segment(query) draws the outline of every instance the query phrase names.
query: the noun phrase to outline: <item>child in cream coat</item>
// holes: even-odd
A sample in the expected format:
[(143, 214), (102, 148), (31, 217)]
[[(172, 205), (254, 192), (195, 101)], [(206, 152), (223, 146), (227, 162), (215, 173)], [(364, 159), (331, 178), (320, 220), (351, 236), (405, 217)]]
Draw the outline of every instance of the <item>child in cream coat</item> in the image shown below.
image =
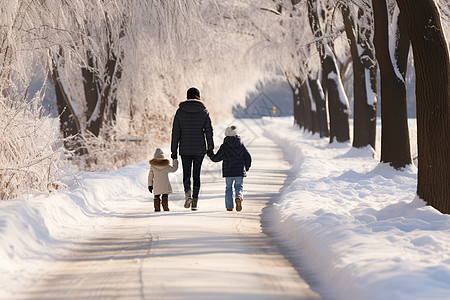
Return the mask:
[(178, 168), (178, 160), (176, 159), (173, 160), (173, 166), (170, 165), (170, 161), (165, 158), (163, 151), (159, 148), (157, 148), (154, 154), (154, 158), (149, 161), (150, 169), (148, 175), (148, 188), (150, 192), (154, 194), (154, 208), (155, 212), (159, 212), (161, 204), (162, 204), (164, 211), (169, 211), (168, 202), (168, 194), (172, 193), (172, 188), (170, 183), (168, 174), (175, 172)]

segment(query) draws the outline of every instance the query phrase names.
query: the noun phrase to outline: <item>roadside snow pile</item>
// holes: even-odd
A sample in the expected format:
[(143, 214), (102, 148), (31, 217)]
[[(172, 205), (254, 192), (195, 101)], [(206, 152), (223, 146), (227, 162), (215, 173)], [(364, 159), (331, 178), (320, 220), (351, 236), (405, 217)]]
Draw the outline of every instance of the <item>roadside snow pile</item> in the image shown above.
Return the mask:
[[(291, 161), (294, 179), (291, 185), (285, 188), (279, 203), (275, 204), (275, 214), (273, 222), (277, 227), (277, 231), (283, 233), (280, 240), (292, 249), (298, 249), (304, 254), (298, 260), (307, 266), (324, 297), (335, 299), (450, 299), (450, 216), (442, 214), (415, 196), (417, 177), (417, 171), (414, 165), (399, 172), (373, 158), (372, 148), (359, 150), (351, 148), (349, 144), (329, 144), (327, 139), (321, 139), (292, 126), (292, 118), (274, 121), (266, 130), (266, 135), (273, 139), (284, 151), (286, 158)], [(326, 291), (321, 290), (323, 286), (327, 287)]]
[(144, 187), (142, 178), (147, 178), (147, 161), (112, 172), (82, 172), (76, 180), (76, 184), (69, 184), (72, 188), (50, 195), (42, 193), (36, 195), (31, 199), (15, 199), (1, 202), (0, 215), (0, 298), (4, 299), (25, 285), (33, 281), (33, 277), (49, 265), (55, 258), (55, 254), (65, 250), (64, 238), (68, 236), (86, 236), (95, 229), (99, 222), (105, 222), (109, 218), (97, 218), (101, 216), (107, 217), (112, 213), (109, 209), (122, 205), (126, 208), (127, 202), (117, 202), (118, 197), (127, 199), (128, 203), (134, 198), (142, 198)]

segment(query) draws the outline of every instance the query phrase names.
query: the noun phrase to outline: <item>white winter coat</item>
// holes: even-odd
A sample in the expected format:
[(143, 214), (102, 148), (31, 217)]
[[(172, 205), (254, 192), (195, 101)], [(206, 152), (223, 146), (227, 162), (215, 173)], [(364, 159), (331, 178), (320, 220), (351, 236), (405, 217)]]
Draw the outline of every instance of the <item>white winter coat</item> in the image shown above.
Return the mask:
[(171, 166), (169, 160), (164, 158), (154, 158), (149, 161), (150, 164), (150, 168), (148, 176), (148, 186), (153, 186), (153, 194), (155, 195), (168, 194), (172, 193), (172, 188), (170, 183), (168, 174), (175, 172), (178, 168), (178, 160), (174, 159), (173, 162), (173, 166)]

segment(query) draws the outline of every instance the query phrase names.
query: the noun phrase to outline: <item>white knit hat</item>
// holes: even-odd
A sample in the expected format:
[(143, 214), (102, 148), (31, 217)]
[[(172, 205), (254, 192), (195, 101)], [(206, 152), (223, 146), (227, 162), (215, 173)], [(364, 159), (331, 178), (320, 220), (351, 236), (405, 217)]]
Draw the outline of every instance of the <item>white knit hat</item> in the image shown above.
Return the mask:
[(154, 159), (163, 159), (165, 158), (164, 153), (162, 150), (163, 149), (157, 148), (155, 151), (154, 155)]
[(236, 136), (237, 134), (237, 130), (236, 126), (232, 125), (231, 127), (226, 128), (225, 132), (225, 136)]

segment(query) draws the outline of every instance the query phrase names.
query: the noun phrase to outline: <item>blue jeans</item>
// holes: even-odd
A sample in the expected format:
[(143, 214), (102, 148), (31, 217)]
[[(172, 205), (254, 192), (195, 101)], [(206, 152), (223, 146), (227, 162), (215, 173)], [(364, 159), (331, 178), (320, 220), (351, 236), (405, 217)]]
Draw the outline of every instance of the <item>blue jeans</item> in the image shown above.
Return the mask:
[[(239, 195), (243, 198), (243, 177), (226, 177), (225, 203), (226, 208), (234, 208), (234, 204), (233, 199)], [(235, 195), (233, 198), (233, 182), (234, 184), (234, 189)]]

